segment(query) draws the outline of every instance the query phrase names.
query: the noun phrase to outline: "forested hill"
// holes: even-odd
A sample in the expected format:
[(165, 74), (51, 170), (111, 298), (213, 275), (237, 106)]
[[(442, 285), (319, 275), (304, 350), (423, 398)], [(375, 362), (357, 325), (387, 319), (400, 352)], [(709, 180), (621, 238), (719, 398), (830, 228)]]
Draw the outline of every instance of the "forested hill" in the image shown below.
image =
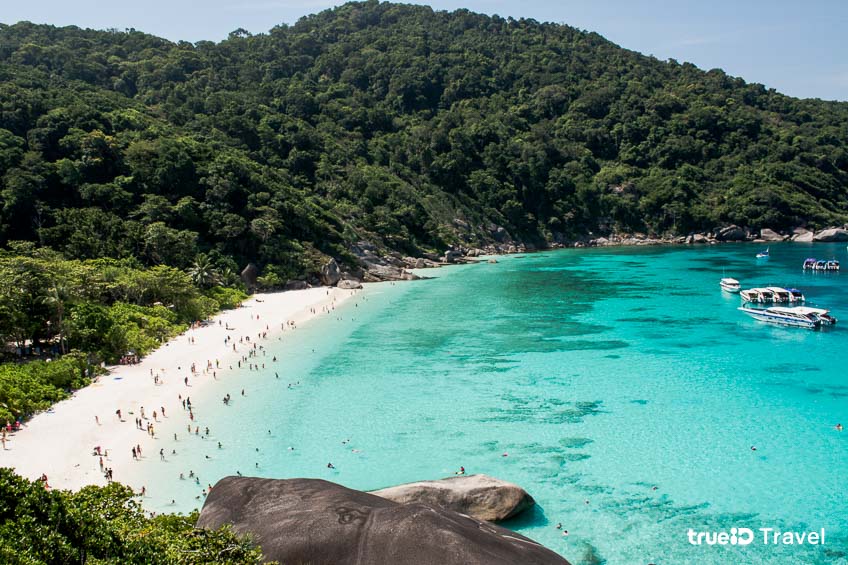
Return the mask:
[(692, 65), (660, 61), (619, 47), (599, 36), (566, 26), (371, 1), (347, 4), (255, 36), (239, 29), (223, 42), (174, 43), (136, 31), (95, 31), (24, 23), (0, 26), (0, 177), (2, 181), (0, 243), (27, 239), (77, 258), (136, 256), (147, 264), (165, 263), (185, 269), (199, 252), (209, 252), (223, 269), (253, 261), (284, 278), (305, 274), (328, 255), (350, 262), (350, 244), (363, 239), (409, 255), (441, 249), (454, 242), (485, 243), (500, 225), (516, 239), (537, 243), (617, 230), (680, 234), (728, 223), (776, 229), (842, 223), (848, 216), (848, 104), (794, 99), (715, 70), (705, 72)]

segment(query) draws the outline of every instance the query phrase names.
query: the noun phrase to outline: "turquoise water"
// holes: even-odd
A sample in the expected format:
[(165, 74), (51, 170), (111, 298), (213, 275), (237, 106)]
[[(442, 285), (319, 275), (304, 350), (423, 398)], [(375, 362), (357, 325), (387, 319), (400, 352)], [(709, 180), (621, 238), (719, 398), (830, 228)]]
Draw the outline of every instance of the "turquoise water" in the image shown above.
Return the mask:
[[(276, 354), (281, 362), (264, 372), (229, 373), (194, 401), (200, 427), (211, 427), (211, 439), (179, 436), (178, 456), (165, 463), (145, 461), (150, 509), (187, 511), (202, 504), (199, 485), (178, 479), (179, 472), (198, 471), (202, 486), (235, 472), (266, 477), (320, 477), (362, 490), (450, 475), (462, 465), (470, 473), (485, 473), (523, 485), (539, 503), (533, 513), (507, 525), (541, 542), (576, 563), (848, 563), (848, 433), (834, 430), (837, 421), (848, 426), (848, 383), (844, 363), (848, 334), (844, 326), (817, 331), (769, 326), (736, 311), (740, 298), (720, 292), (717, 281), (724, 275), (738, 278), (744, 287), (774, 285), (802, 288), (811, 303), (827, 306), (848, 324), (848, 297), (843, 289), (846, 273), (802, 273), (800, 266), (806, 256), (846, 258), (844, 245), (772, 245), (769, 261), (756, 261), (754, 245), (725, 245), (712, 247), (567, 250), (500, 259), (498, 264), (469, 265), (423, 272), (432, 280), (372, 286), (356, 299), (269, 346), (266, 361)], [(827, 529), (825, 546), (691, 546), (686, 531), (722, 531), (737, 526), (801, 531)], [(226, 408), (219, 399), (228, 392), (236, 399)], [(570, 534), (566, 538), (553, 526), (559, 521)]]

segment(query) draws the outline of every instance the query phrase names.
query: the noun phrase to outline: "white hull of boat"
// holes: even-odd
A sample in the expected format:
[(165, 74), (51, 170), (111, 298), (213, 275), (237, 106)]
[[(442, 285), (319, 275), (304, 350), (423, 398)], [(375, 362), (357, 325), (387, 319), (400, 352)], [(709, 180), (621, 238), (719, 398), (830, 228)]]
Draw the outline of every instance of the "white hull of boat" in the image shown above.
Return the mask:
[(756, 320), (768, 323), (792, 327), (799, 327), (809, 329), (816, 329), (821, 326), (821, 322), (784, 315), (766, 310), (741, 307), (739, 309)]

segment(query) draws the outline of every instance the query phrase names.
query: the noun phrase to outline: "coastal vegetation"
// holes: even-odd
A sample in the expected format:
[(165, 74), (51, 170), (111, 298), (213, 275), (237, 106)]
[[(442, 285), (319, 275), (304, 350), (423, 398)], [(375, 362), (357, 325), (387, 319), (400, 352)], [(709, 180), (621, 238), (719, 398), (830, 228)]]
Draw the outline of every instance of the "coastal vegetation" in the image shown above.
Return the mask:
[(263, 562), (260, 551), (247, 540), (237, 537), (227, 528), (215, 530), (195, 530), (196, 514), (146, 517), (130, 488), (116, 483), (103, 487), (86, 487), (78, 492), (47, 490), (42, 482), (33, 482), (16, 475), (8, 469), (0, 469), (0, 561), (9, 565), (44, 565), (78, 563), (128, 565), (136, 564), (191, 565), (212, 564), (251, 565)]
[(14, 252), (0, 252), (0, 338), (16, 351), (7, 353), (9, 362), (0, 365), (0, 423), (28, 416), (67, 396), (69, 392), (86, 384), (99, 370), (100, 362), (115, 363), (134, 359), (150, 352), (164, 341), (181, 333), (192, 321), (201, 320), (220, 309), (234, 307), (247, 296), (239, 289), (216, 286), (203, 290), (194, 283), (190, 273), (164, 265), (145, 267), (133, 259), (65, 259), (57, 252), (24, 244), (13, 244)]
[(314, 274), (328, 257), (352, 265), (351, 244), (366, 239), (382, 249), (417, 255), (456, 243), (483, 244), (503, 227), (514, 239), (539, 245), (592, 233), (629, 232), (680, 234), (730, 223), (757, 228), (819, 227), (848, 220), (848, 103), (795, 99), (714, 69), (707, 71), (673, 60), (663, 61), (621, 48), (596, 34), (563, 25), (372, 1), (347, 4), (256, 35), (240, 29), (221, 42), (171, 42), (133, 30), (98, 31), (24, 23), (0, 26), (0, 243), (25, 239), (74, 259), (122, 259), (140, 266), (166, 265), (185, 270), (211, 261), (231, 273), (254, 261), (269, 286)]

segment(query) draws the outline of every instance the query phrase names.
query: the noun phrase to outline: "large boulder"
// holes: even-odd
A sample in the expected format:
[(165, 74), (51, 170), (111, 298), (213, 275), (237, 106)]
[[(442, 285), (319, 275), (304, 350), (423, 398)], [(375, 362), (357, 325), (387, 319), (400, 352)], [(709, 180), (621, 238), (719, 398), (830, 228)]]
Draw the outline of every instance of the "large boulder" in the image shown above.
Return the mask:
[(743, 241), (747, 239), (749, 233), (744, 229), (735, 225), (730, 225), (716, 230), (715, 236), (718, 241)]
[(198, 528), (217, 528), (229, 523), (237, 534), (250, 534), (262, 549), (264, 559), (287, 564), (336, 565), (515, 565), (568, 565), (566, 560), (530, 539), (495, 525), (445, 509), (424, 504), (401, 504), (376, 496), (317, 479), (293, 479), (283, 480), (237, 477), (227, 477), (218, 482), (207, 497), (197, 523)]
[(800, 233), (795, 235), (790, 239), (794, 242), (809, 243), (813, 242), (814, 232), (809, 232)]
[(767, 242), (775, 242), (784, 240), (784, 236), (768, 228), (763, 228), (760, 232), (760, 239)]
[(288, 291), (295, 290), (303, 290), (311, 287), (306, 281), (300, 280), (288, 280), (284, 286), (284, 290)]
[(363, 288), (362, 284), (359, 281), (351, 279), (344, 279), (338, 282), (337, 287), (341, 289), (359, 289)]
[(320, 268), (320, 283), (326, 286), (332, 286), (337, 284), (341, 278), (340, 270), (338, 265), (334, 258), (332, 258)]
[(463, 256), (462, 251), (453, 249), (447, 249), (444, 254), (444, 263), (453, 263)]
[(253, 263), (249, 263), (241, 272), (241, 278), (244, 283), (249, 289), (253, 289), (256, 285), (257, 281), (260, 271), (258, 267)]
[(814, 236), (813, 241), (820, 242), (843, 242), (848, 241), (848, 230), (840, 228), (831, 228), (817, 232)]
[(434, 481), (424, 481), (405, 484), (370, 492), (373, 494), (400, 503), (423, 503), (455, 511), (482, 520), (494, 522), (509, 519), (530, 508), (535, 504), (534, 500), (521, 486), (481, 474), (452, 477)]

